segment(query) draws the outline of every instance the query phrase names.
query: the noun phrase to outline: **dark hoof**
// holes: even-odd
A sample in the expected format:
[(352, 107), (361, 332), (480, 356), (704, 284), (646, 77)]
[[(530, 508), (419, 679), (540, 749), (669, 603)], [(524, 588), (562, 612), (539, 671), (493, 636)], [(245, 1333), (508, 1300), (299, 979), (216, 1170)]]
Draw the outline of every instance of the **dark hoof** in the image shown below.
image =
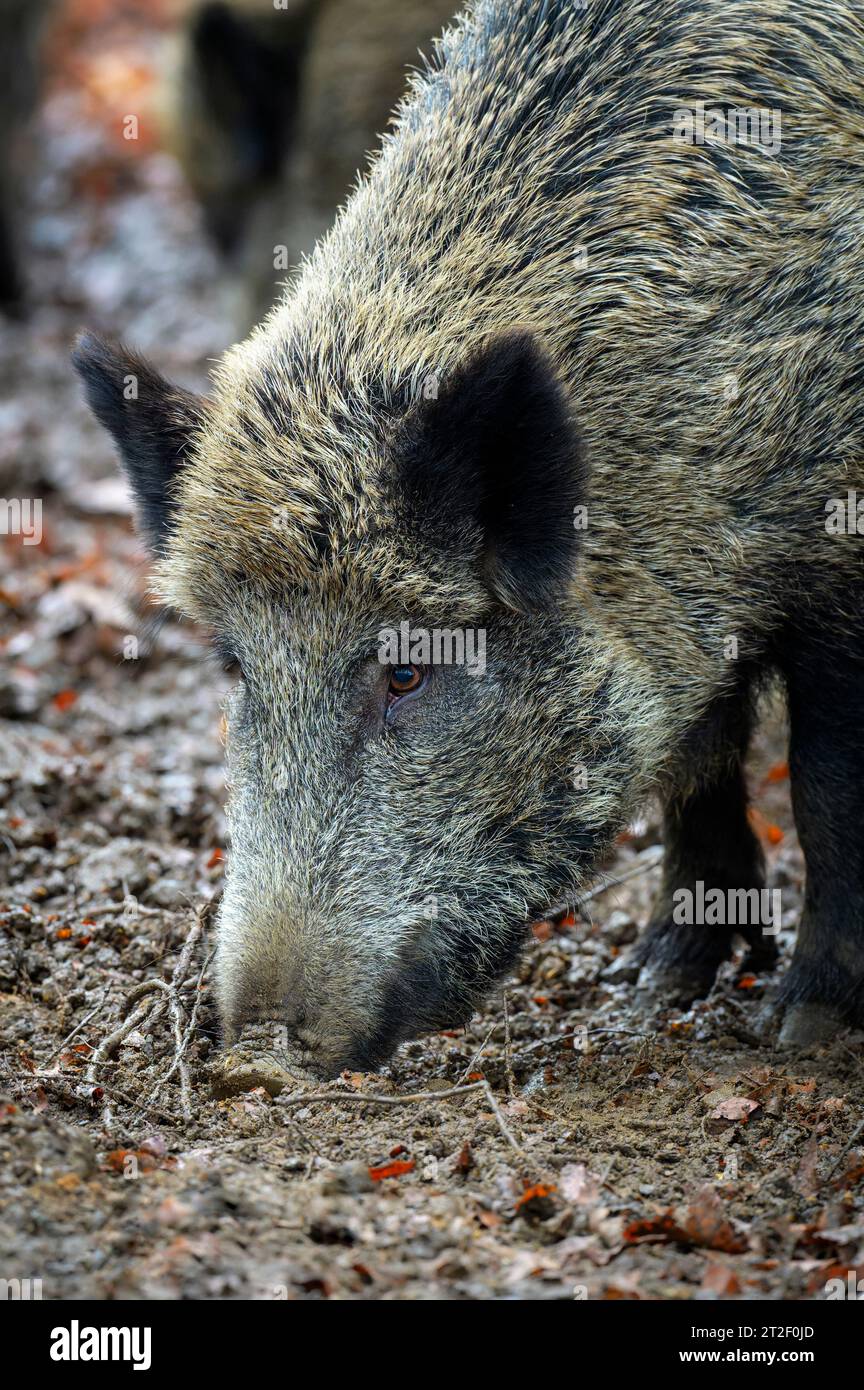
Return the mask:
[(643, 1008), (656, 1007), (688, 1008), (695, 1000), (706, 997), (713, 987), (716, 976), (716, 965), (705, 971), (671, 966), (644, 966), (639, 974), (636, 986), (636, 1000)]
[(778, 1045), (783, 1048), (799, 1048), (830, 1041), (847, 1027), (844, 1017), (828, 1005), (803, 1002), (789, 1005), (785, 1011), (778, 1041)]

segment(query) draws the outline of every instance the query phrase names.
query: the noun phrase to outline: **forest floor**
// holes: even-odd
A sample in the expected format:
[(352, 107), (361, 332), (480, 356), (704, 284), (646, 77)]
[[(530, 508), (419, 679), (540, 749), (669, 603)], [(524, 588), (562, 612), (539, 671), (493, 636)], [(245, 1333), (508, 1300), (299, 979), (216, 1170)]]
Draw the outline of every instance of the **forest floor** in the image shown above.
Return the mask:
[[(122, 4), (97, 39), (67, 34), (75, 76), (50, 83), (40, 128), (29, 255), (33, 307), (27, 322), (0, 325), (0, 371), (4, 384), (0, 494), (44, 499), (42, 544), (0, 539), (0, 1278), (42, 1278), (44, 1298), (655, 1299), (823, 1299), (828, 1278), (864, 1275), (864, 1140), (858, 1130), (864, 1092), (860, 1034), (800, 1053), (779, 1053), (764, 1014), (773, 980), (724, 967), (710, 996), (688, 1010), (639, 1011), (624, 959), (656, 889), (660, 837), (656, 814), (631, 829), (580, 916), (536, 927), (520, 969), (468, 1028), (407, 1043), (381, 1075), (344, 1075), (321, 1101), (303, 1091), (223, 1093), (210, 982), (212, 930), (205, 905), (219, 892), (225, 849), (220, 731), (224, 679), (207, 664), (202, 639), (182, 625), (164, 626), (151, 648), (143, 638), (147, 574), (106, 440), (86, 415), (67, 361), (71, 335), (83, 323), (124, 337), (185, 385), (203, 387), (206, 365), (232, 338), (227, 298), (174, 166), (152, 140), (130, 152), (105, 114), (129, 92), (131, 43), (146, 86), (158, 36), (126, 22)], [(804, 871), (789, 811), (782, 716), (770, 710), (749, 769), (758, 829), (765, 843), (772, 887), (782, 887), (781, 954), (789, 960)]]

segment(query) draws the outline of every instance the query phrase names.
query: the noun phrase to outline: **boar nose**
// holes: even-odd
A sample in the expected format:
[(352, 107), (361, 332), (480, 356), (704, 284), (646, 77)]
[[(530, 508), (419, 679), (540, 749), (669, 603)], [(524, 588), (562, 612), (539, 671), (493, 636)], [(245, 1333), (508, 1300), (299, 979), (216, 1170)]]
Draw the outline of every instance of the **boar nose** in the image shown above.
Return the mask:
[(307, 1021), (308, 1013), (303, 997), (293, 993), (275, 997), (268, 992), (266, 997), (253, 995), (237, 1001), (231, 1015), (227, 1030), (228, 1034), (234, 1038), (258, 1036), (263, 1041), (270, 1039), (272, 1044), (299, 1050), (302, 1046), (299, 1035)]
[(254, 1014), (243, 1020), (244, 1024), (256, 1025), (267, 1028), (282, 1037), (293, 1041), (298, 1040), (300, 1031), (307, 1021), (307, 1010), (303, 1001), (292, 997), (282, 1001), (274, 1008), (272, 1004), (268, 1007), (256, 1010)]
[(295, 999), (287, 999), (283, 1003), (279, 1013), (279, 1022), (292, 1034), (296, 1033), (307, 1021), (307, 1010), (303, 1002)]
[(261, 1087), (276, 1096), (285, 1089), (293, 1089), (298, 1082), (315, 1081), (316, 1075), (310, 1068), (308, 1055), (282, 1020), (261, 1020), (246, 1023), (239, 1028), (235, 1040), (222, 1055), (214, 1073), (215, 1094), (226, 1095)]

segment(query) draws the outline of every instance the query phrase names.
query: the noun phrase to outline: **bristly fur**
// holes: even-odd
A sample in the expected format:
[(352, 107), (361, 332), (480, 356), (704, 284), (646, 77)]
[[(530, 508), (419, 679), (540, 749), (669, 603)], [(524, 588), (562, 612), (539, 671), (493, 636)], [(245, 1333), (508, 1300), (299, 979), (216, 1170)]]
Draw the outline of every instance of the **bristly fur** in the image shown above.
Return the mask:
[[(689, 805), (720, 837), (727, 808), (743, 823), (742, 715), (755, 681), (779, 668), (795, 690), (800, 633), (830, 632), (837, 690), (848, 691), (862, 650), (860, 542), (825, 533), (825, 501), (864, 486), (861, 255), (864, 233), (864, 25), (852, 0), (668, 0), (599, 0), (582, 9), (564, 0), (481, 0), (446, 33), (407, 97), (375, 163), (281, 305), (220, 366), (212, 408), (177, 483), (177, 523), (156, 574), (164, 597), (228, 633), (246, 672), (231, 715), (234, 856), (222, 924), (219, 989), (229, 1032), (254, 1015), (288, 1016), (319, 1067), (379, 1061), (402, 1036), (464, 1012), (514, 957), (526, 916), (573, 897), (597, 857), (651, 788), (663, 793), (685, 879), (697, 862), (685, 844)], [(393, 724), (377, 724), (376, 631), (407, 616), (417, 622), (487, 626), (490, 658), (484, 679), (445, 669)], [(683, 145), (671, 138), (675, 111), (696, 104), (782, 111), (782, 148), (772, 155), (748, 143)], [(808, 965), (794, 976), (794, 1000), (856, 1013), (864, 971), (862, 939), (837, 907), (838, 946), (830, 970), (808, 944)], [(590, 463), (589, 523), (578, 544), (564, 533), (587, 482), (573, 421)], [(499, 405), (491, 431), (484, 401), (497, 375), (529, 384)], [(737, 873), (760, 872), (744, 823)], [(443, 543), (439, 512), (461, 495), (464, 504)], [(537, 447), (528, 456), (534, 496), (519, 471), (533, 418)], [(492, 453), (501, 457), (501, 488), (483, 493)], [(429, 527), (406, 524), (418, 497), (426, 497)], [(668, 901), (660, 906), (654, 941), (669, 944)], [(804, 755), (801, 784), (820, 775)]]

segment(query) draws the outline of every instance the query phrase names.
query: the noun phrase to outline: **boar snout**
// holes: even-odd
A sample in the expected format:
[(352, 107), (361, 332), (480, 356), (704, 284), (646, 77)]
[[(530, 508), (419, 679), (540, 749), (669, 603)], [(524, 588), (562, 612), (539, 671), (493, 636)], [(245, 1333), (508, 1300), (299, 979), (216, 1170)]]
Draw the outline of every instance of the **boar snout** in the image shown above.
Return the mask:
[(222, 1097), (253, 1089), (264, 1088), (273, 1096), (285, 1090), (294, 1090), (299, 1084), (317, 1081), (304, 1062), (302, 1054), (295, 1048), (284, 1024), (276, 1020), (243, 1025), (235, 1043), (221, 1054), (213, 1070), (213, 1088), (216, 1095)]
[(333, 1078), (346, 1068), (362, 1066), (366, 1055), (365, 1043), (375, 1011), (375, 982), (365, 980), (340, 949), (328, 948), (326, 928), (309, 922), (236, 917), (230, 906), (222, 914), (216, 960), (217, 995), (227, 1047), (275, 1057), (283, 1070)]

